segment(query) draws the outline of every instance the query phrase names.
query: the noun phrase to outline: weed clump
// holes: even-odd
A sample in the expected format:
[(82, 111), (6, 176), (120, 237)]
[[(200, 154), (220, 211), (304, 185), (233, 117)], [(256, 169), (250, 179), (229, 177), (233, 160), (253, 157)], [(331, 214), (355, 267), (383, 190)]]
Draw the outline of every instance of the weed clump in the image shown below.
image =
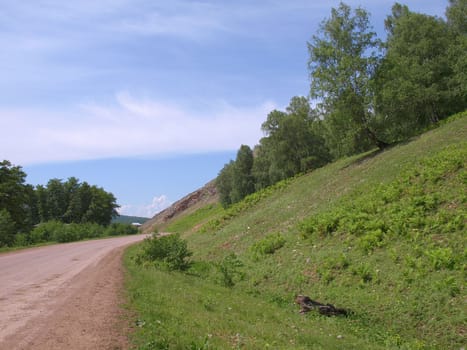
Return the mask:
[(250, 249), (253, 259), (257, 261), (262, 257), (269, 254), (274, 254), (275, 251), (283, 247), (287, 240), (279, 233), (269, 235), (253, 244)]
[(235, 253), (231, 253), (224, 258), (221, 262), (217, 264), (218, 269), (221, 275), (220, 282), (223, 286), (231, 288), (231, 287), (235, 286), (236, 282), (244, 278), (244, 273), (240, 270), (244, 266), (242, 262)]

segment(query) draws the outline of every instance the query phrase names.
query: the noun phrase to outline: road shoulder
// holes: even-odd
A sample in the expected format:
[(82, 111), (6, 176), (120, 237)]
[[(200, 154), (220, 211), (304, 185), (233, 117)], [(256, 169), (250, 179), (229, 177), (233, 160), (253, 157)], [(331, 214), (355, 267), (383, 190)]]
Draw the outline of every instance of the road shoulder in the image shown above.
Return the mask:
[(68, 291), (61, 297), (59, 296), (46, 316), (33, 319), (17, 333), (7, 338), (2, 345), (9, 349), (63, 350), (90, 349), (125, 349), (129, 347), (127, 336), (127, 321), (122, 306), (125, 301), (122, 295), (124, 275), (122, 263), (122, 257), (125, 246), (113, 250), (96, 264), (86, 268), (73, 278), (67, 286)]

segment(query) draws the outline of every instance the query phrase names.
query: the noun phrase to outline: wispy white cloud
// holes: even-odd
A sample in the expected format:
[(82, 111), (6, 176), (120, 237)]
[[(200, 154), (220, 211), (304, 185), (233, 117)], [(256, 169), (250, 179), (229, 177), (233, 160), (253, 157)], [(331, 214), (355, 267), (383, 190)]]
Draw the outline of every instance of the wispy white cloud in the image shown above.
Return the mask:
[(159, 212), (167, 208), (172, 204), (169, 200), (166, 195), (162, 195), (158, 196), (152, 197), (152, 201), (148, 204), (132, 204), (122, 205), (118, 210), (119, 214), (122, 215), (137, 216), (150, 218)]
[(116, 94), (113, 104), (105, 105), (96, 103), (83, 105), (71, 110), (56, 111), (31, 109), (0, 109), (0, 128), (3, 134), (0, 140), (0, 158), (9, 160), (20, 165), (58, 161), (153, 155), (192, 153), (231, 150), (235, 150), (242, 144), (255, 145), (261, 136), (260, 125), (275, 106), (273, 102), (265, 102), (261, 105), (250, 107), (237, 107), (224, 102), (213, 103), (203, 111), (191, 111), (175, 105), (148, 98), (136, 98), (126, 92)]
[(119, 22), (114, 23), (114, 29), (119, 31), (133, 34), (155, 36), (174, 36), (197, 40), (209, 36), (216, 32), (223, 31), (228, 31), (228, 27), (222, 21), (222, 16), (209, 9), (205, 12), (197, 11), (193, 13), (182, 13), (168, 14), (155, 11), (136, 17), (130, 18), (126, 18)]

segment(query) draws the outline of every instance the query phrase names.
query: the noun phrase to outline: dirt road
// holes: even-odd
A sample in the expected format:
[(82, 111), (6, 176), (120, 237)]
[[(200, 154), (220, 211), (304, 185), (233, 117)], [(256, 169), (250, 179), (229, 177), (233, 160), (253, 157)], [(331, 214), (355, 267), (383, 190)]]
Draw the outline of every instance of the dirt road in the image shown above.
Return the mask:
[(0, 254), (0, 349), (26, 349), (43, 350), (64, 349), (68, 350), (83, 349), (123, 349), (127, 347), (126, 338), (122, 333), (126, 323), (122, 318), (120, 290), (122, 286), (123, 276), (121, 258), (125, 246), (144, 239), (143, 235), (131, 236), (64, 244), (30, 249), (12, 253)]

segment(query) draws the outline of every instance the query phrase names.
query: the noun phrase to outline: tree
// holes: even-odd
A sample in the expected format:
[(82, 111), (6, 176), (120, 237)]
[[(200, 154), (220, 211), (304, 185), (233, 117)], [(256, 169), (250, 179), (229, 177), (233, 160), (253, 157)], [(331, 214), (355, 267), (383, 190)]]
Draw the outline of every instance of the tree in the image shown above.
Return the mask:
[(232, 159), (229, 163), (225, 164), (223, 168), (218, 175), (216, 179), (216, 187), (219, 193), (220, 198), (220, 202), (224, 208), (225, 208), (232, 204), (231, 195), (233, 184), (233, 180), (234, 162)]
[(446, 11), (446, 15), (449, 25), (456, 31), (463, 34), (467, 34), (467, 0), (449, 0), (449, 5)]
[(49, 209), (47, 205), (47, 189), (42, 185), (38, 185), (35, 190), (39, 219), (40, 222), (45, 222), (50, 220), (49, 213)]
[(65, 196), (66, 194), (67, 207), (63, 217), (64, 223), (76, 223), (80, 222), (83, 215), (83, 201), (81, 197), (81, 190), (80, 192), (81, 185), (78, 179), (74, 177), (70, 177), (64, 184)]
[[(465, 81), (458, 76), (465, 67), (465, 52), (456, 45), (456, 35), (442, 19), (409, 11), (408, 7), (398, 4), (394, 4), (392, 14), (386, 19), (386, 28), (388, 32), (388, 37), (386, 45), (387, 52), (379, 68), (375, 79), (377, 108), (380, 118), (385, 121), (387, 137), (393, 140), (404, 139), (429, 125), (466, 108), (466, 100)], [(460, 69), (461, 63), (463, 59), (464, 67)]]
[(254, 178), (252, 174), (253, 162), (254, 164), (253, 153), (250, 147), (246, 145), (242, 145), (238, 151), (235, 161), (231, 161), (223, 167), (216, 180), (216, 184), (220, 197), (220, 201), (223, 206), (226, 207), (243, 199), (247, 195), (254, 192), (255, 189)]
[(27, 213), (24, 219), (27, 228), (29, 229), (40, 222), (40, 218), (39, 209), (38, 202), (39, 204), (37, 193), (34, 186), (27, 184), (25, 190), (26, 192), (27, 202), (24, 207)]
[(274, 161), (273, 154), (271, 144), (271, 140), (269, 137), (265, 137), (260, 140), (260, 144), (255, 146), (253, 153), (254, 153), (254, 161), (252, 170), (252, 174), (255, 180), (255, 190), (257, 191), (267, 187), (273, 184), (272, 179), (275, 178), (280, 178), (280, 176), (276, 176), (275, 168), (274, 170), (273, 165)]
[(275, 110), (269, 113), (266, 122), (262, 124), (262, 129), (266, 136), (260, 140), (260, 145), (255, 148), (256, 155), (253, 170), (257, 189), (263, 188), (283, 179), (293, 176), (299, 173), (320, 167), (329, 161), (330, 157), (319, 127), (321, 122), (315, 112), (310, 106), (306, 97), (297, 97), (292, 98), (285, 112)]
[(466, 56), (467, 48), (467, 0), (449, 0), (450, 4), (446, 11), (447, 23), (455, 38), (450, 46), (449, 56), (451, 59), (453, 70), (452, 89), (457, 95), (459, 101), (464, 101), (464, 104), (459, 107), (459, 110), (465, 109), (467, 102), (467, 54)]
[(113, 194), (95, 186), (91, 186), (86, 182), (80, 183), (77, 178), (71, 177), (65, 182), (59, 179), (53, 179), (48, 182), (46, 187), (38, 185), (36, 189), (37, 209), (41, 221), (44, 222), (54, 220), (66, 223), (96, 223), (102, 225), (109, 225), (113, 217), (118, 215), (116, 211), (118, 207), (116, 203), (116, 199)]
[(68, 206), (66, 193), (64, 184), (63, 184), (62, 180), (54, 178), (48, 181), (47, 186), (46, 198), (47, 214), (47, 220), (51, 220), (64, 221), (64, 215)]
[(253, 160), (253, 153), (250, 147), (246, 145), (241, 145), (240, 149), (238, 150), (236, 158), (233, 169), (232, 187), (231, 194), (231, 199), (233, 203), (238, 202), (248, 195), (255, 191), (254, 179), (252, 174)]
[(0, 247), (5, 246), (12, 246), (15, 240), (15, 235), (17, 232), (16, 225), (7, 209), (0, 209)]
[(0, 163), (0, 211), (4, 212), (3, 216), (5, 221), (6, 220), (13, 222), (16, 231), (27, 231), (30, 227), (31, 223), (27, 220), (29, 207), (29, 195), (28, 186), (24, 184), (26, 175), (20, 166), (14, 166), (9, 161), (5, 160)]
[(113, 217), (117, 216), (118, 214), (116, 210), (119, 207), (116, 203), (116, 199), (113, 194), (105, 191), (101, 188), (95, 186), (90, 187), (91, 196), (91, 200), (89, 205), (86, 209), (80, 222), (87, 223), (95, 223), (106, 226), (110, 224)]
[(332, 9), (330, 18), (321, 23), (319, 35), (314, 35), (308, 46), (310, 58), (308, 63), (311, 81), (310, 90), (310, 97), (317, 100), (320, 115), (325, 119), (329, 136), (327, 141), (334, 156), (338, 157), (364, 150), (372, 146), (384, 147), (388, 144), (377, 135), (375, 125), (376, 119), (374, 111), (373, 100), (374, 93), (371, 82), (380, 59), (381, 43), (376, 37), (376, 33), (372, 31), (369, 22), (369, 15), (365, 10), (358, 8), (352, 12), (350, 7), (344, 3), (340, 3), (339, 7)]

